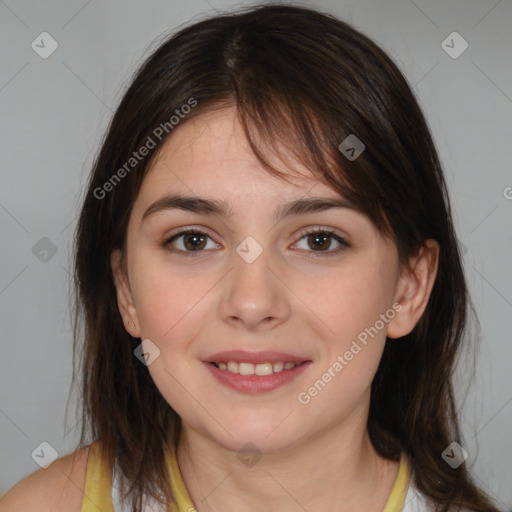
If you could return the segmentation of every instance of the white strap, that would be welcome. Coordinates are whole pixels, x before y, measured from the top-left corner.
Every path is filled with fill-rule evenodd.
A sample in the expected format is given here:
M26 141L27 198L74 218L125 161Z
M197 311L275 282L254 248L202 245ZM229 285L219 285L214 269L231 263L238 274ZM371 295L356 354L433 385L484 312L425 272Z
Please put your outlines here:
M127 500L122 500L121 495L121 484L120 477L122 476L116 465L114 465L112 484L112 493L111 493L114 512L130 512L130 508ZM165 512L165 509L163 505L152 497L146 497L145 500L144 512Z

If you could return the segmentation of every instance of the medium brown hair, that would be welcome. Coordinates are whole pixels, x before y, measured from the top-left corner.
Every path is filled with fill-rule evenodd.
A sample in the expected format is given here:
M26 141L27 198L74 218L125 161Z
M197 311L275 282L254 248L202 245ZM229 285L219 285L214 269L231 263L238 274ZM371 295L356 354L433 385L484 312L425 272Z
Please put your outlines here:
M460 506L472 511L496 511L485 494L474 485L465 464L453 470L440 456L452 441L462 442L451 378L466 328L470 303L453 224L448 192L431 134L409 85L392 60L375 43L345 22L316 10L273 4L217 15L183 28L160 44L138 70L114 114L91 173L75 235L75 278L76 294L74 364L80 371L83 406L80 446L100 438L106 459L117 464L131 483L132 510L141 510L142 493L174 501L163 456L169 440L176 447L180 433L180 418L158 391L146 367L133 354L141 340L131 337L125 329L118 308L110 258L113 248L124 249L128 220L144 176L170 133L169 118L192 98L198 103L179 123L212 109L234 104L252 149L267 171L279 177L280 171L268 163L266 150L278 155L284 146L318 178L356 205L380 231L395 240L401 265L418 252L426 239L434 239L441 245L438 273L426 310L411 333L398 340L388 340L373 382L367 430L379 455L396 461L404 450L411 457L416 487L442 510ZM98 197L98 192L131 157L164 124L169 129L155 150ZM350 161L337 147L352 133L366 145L364 153Z

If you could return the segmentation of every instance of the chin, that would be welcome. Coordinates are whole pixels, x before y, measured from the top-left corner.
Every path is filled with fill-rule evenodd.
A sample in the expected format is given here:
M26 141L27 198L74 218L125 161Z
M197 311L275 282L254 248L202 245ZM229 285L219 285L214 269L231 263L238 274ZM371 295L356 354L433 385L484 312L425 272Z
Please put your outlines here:
M278 421L274 423L268 422L260 422L252 425L248 424L224 425L228 433L221 429L221 432L217 431L214 436L210 435L211 438L226 449L235 452L244 451L244 446L248 450L252 449L248 445L253 445L258 452L270 454L288 450L300 441L301 435L297 432L292 432L289 427L285 428L283 424L279 425L283 418Z

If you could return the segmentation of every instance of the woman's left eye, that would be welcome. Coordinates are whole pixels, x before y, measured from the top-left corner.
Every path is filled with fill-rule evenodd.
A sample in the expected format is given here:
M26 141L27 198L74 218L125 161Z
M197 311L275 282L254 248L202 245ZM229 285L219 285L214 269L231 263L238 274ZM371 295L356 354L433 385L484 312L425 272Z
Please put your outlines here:
M302 236L300 240L305 239L309 247L315 247L322 250L316 251L311 251L307 257L317 257L337 255L350 245L344 239L331 230L316 228L312 230L305 230L300 233ZM333 250L327 251L324 246L330 246L332 242L332 238L339 244L337 248Z
M306 257L332 256L339 253L350 246L345 240L334 232L327 229L316 228L312 230L304 230L300 233L301 237L298 242L304 239L309 248L319 249L320 250L305 251L311 253ZM186 256L194 256L208 248L207 245L207 239L212 240L215 249L221 247L214 242L209 235L194 228L185 230L173 235L162 243L162 246L168 250L175 253L180 253ZM329 250L333 239L338 243L338 247L333 250ZM174 245L177 240L181 241L176 249L169 249L169 245Z

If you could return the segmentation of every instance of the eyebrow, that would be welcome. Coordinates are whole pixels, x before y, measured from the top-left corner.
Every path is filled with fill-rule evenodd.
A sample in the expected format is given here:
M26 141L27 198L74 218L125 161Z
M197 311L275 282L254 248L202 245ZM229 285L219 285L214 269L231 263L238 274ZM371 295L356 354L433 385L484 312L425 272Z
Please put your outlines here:
M178 194L164 196L153 203L147 208L142 217L142 221L158 212L169 210L178 209L202 215L218 215L225 218L231 218L233 214L231 207L226 201L199 197L185 196ZM346 208L356 210L355 205L349 201L344 199L315 197L298 199L277 207L274 212L274 220L279 221L289 216L320 212L336 208Z

